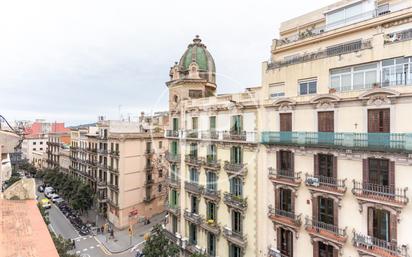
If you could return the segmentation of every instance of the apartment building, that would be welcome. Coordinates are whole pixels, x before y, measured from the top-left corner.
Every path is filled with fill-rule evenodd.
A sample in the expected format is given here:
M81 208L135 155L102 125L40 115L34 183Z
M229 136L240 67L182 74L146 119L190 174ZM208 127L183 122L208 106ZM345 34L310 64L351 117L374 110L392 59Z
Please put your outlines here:
M47 168L52 169L59 169L60 157L60 152L64 149L68 149L70 144L70 132L52 132L48 134L47 149L46 151L47 155Z
M47 135L42 134L38 134L36 135L27 135L23 141L21 146L22 156L25 159L29 162L35 164L37 163L37 157L43 153L46 152L47 148Z
M168 125L168 114L159 113L151 116L142 115L138 122L128 121L117 121L100 119L94 127L80 127L72 130L71 159L70 173L89 184L96 194L98 210L116 227L122 229L134 224L144 218L149 218L164 211L165 191L163 183L165 176L163 158L164 152L167 148L167 143L164 139L164 127Z
M409 230L412 226L412 207L409 201L410 172L412 145L412 128L409 119L412 106L412 37L412 1L395 1L362 0L358 1L341 1L321 9L282 23L280 29L280 39L273 40L270 61L263 64L261 122L261 145L259 158L264 168L259 174L266 174L258 183L258 217L258 247L264 256L312 256L316 257L359 256L409 256L412 243Z
M183 257L202 251L210 256L255 256L257 243L256 226L257 201L256 197L258 140L257 135L257 117L259 94L259 88L250 88L244 93L216 96L215 71L214 60L199 37L196 37L183 55L179 63L172 67L170 74L170 80L167 84L169 91L170 126L165 135L169 140L169 151L166 158L169 164L168 185L169 190L167 208L168 214L167 231L169 237L181 247Z

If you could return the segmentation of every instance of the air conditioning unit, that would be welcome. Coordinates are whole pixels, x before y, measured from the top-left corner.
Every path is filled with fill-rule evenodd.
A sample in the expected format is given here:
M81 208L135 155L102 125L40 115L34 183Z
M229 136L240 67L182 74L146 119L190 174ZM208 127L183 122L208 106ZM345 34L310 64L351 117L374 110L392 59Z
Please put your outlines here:
M272 254L273 252L274 256L275 257L282 257L281 254L281 252L277 249L272 247L273 248L270 248Z
M319 187L320 183L319 185L319 179L314 177L308 177L306 180L306 184L310 186Z

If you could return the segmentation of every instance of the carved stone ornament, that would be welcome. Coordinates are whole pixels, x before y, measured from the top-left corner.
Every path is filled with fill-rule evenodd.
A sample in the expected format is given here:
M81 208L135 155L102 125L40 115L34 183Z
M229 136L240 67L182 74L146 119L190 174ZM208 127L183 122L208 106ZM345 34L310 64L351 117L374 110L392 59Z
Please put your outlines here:
M367 102L367 105L371 106L375 106L390 105L391 103L390 99L385 95L374 95L369 98Z

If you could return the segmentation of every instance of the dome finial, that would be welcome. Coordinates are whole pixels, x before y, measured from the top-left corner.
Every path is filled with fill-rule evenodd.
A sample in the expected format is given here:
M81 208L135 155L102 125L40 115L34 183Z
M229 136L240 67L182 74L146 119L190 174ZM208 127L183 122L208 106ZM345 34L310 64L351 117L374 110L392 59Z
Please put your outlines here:
M200 35L196 35L194 39L193 40L194 43L200 43L202 41L199 36Z

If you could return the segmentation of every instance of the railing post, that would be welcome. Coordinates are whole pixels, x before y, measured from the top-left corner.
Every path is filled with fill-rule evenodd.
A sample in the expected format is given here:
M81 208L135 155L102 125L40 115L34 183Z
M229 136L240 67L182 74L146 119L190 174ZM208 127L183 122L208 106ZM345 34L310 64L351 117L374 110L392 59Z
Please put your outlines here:
M409 134L405 134L405 150L412 150L412 133L407 133Z
M342 145L348 147L353 147L355 145L354 142L354 133L342 133L343 135L343 141Z

